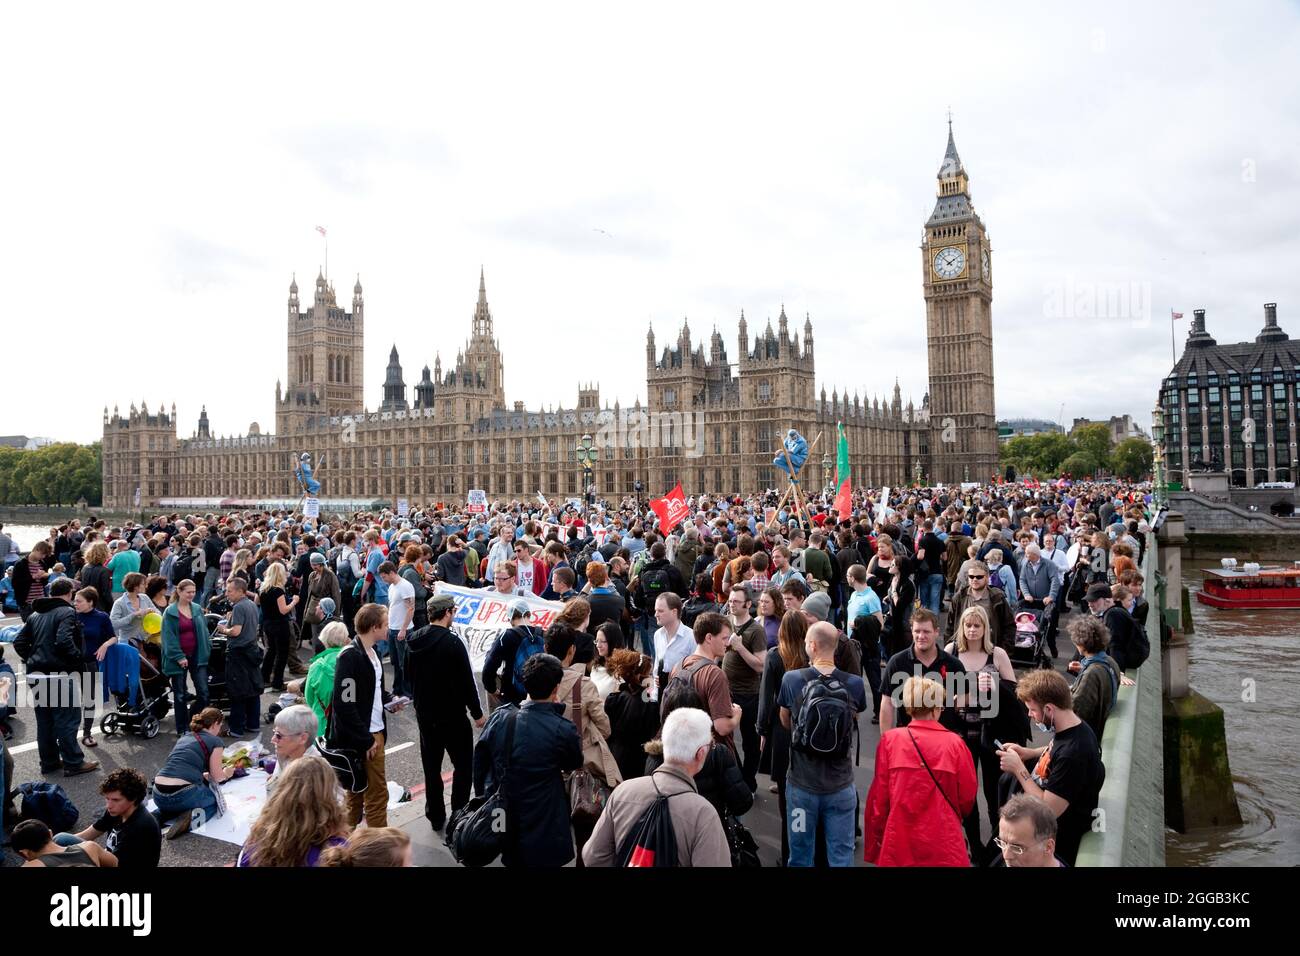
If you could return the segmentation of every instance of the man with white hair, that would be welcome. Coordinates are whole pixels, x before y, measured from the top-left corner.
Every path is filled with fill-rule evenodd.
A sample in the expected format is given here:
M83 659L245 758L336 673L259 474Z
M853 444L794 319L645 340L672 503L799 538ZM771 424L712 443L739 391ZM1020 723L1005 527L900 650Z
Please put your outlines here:
M650 775L627 780L614 789L604 810L583 850L583 861L587 867L609 867L623 865L622 857L629 839L637 833L643 815L660 797L666 800L676 844L676 867L730 867L731 855L719 815L710 802L698 793L694 777L702 769L712 745L713 722L707 713L696 708L682 707L673 711L664 722L662 733L664 763Z
M276 754L275 768L266 785L268 795L272 792L289 764L304 756L321 756L315 744L319 729L317 716L311 708L302 704L294 704L279 711L275 716L272 740Z

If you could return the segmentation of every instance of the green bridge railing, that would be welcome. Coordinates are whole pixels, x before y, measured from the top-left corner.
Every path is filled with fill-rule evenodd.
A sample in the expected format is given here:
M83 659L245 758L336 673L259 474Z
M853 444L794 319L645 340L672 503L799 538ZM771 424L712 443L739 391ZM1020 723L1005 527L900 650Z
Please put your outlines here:
M1147 532L1143 568L1145 597L1151 607L1147 620L1147 633L1151 649L1150 656L1141 668L1126 673L1136 682L1134 686L1121 686L1117 702L1108 717L1102 742L1102 754L1106 777L1091 831L1083 838L1077 858L1077 866L1165 866L1165 826L1163 752L1163 693L1161 628L1166 606L1165 583L1161 574L1155 532Z

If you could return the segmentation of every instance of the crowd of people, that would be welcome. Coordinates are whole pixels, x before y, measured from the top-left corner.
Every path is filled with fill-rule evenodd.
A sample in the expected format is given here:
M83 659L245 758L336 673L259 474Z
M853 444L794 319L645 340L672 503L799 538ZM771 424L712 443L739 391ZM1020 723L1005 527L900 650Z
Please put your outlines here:
M277 755L266 804L236 860L238 866L410 865L410 837L388 824L385 758L390 715L413 705L425 780L427 822L452 844L482 795L508 791L511 820L501 857L506 866L614 865L657 856L643 845L650 817L659 822L659 858L680 865L751 865L758 859L744 821L766 774L783 819L780 865L851 866L859 854L876 865L1073 865L1105 780L1099 743L1121 686L1148 655L1141 566L1150 500L1140 485L1065 483L856 493L846 517L817 495L802 515L777 508L776 495L690 498L684 522L664 529L644 500L553 507L544 499L497 503L474 515L463 504L310 519L288 512L160 516L146 525L68 522L5 568L6 597L20 617L11 648L24 662L33 700L41 773L94 773L93 700L77 694L82 675L119 669L125 653L156 664L172 698L177 742L162 767L111 772L103 779L104 814L79 833L55 832L38 818L16 824L10 841L30 865L157 865L161 844L220 811L220 787L236 772L223 761L224 738L260 734L269 694L277 700L272 740ZM489 590L506 603L508 623L478 663L455 629L456 598L438 584ZM872 782L864 793L855 784L862 721L880 725ZM1023 616L1042 632L1049 667L1014 660ZM0 729L6 734L15 689L0 655ZM1050 666L1060 632L1075 646L1064 674ZM536 598L559 605L545 629L534 624ZM449 800L443 787L443 759L452 762ZM11 763L6 752L5 798L13 791ZM1033 747L1031 725L1051 738Z

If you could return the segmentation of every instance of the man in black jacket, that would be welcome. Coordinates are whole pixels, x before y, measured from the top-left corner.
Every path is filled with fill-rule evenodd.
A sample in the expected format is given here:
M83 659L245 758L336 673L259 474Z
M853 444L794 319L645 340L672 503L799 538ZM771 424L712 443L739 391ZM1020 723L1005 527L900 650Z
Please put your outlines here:
M663 543L657 541L650 549L650 559L641 568L636 579L636 586L633 593L633 603L637 608L646 613L653 612L655 601L660 594L670 591L676 594L684 600L689 596L687 585L677 568L666 560L666 549Z
M81 718L81 681L84 655L82 634L78 616L72 606L73 581L65 576L51 584L51 597L38 599L14 644L16 653L24 660L36 718L39 756L42 774L49 774L62 767L68 777L97 770L99 762L87 761L76 737Z
M565 670L560 660L546 653L531 656L523 667L523 679L529 699L520 707L501 707L494 713L476 745L474 755L474 780L476 793L483 795L496 789L508 769L507 845L501 858L505 866L562 867L575 857L569 805L563 774L583 765L583 748L575 724L564 717L564 705L558 702L557 693ZM507 723L513 714L516 724L511 753L504 753Z
M435 831L442 830L447 818L443 798L442 764L444 753L449 754L453 767L451 810L453 814L470 800L473 737L466 711L472 716L476 726L483 727L485 719L465 644L450 628L455 612L455 602L450 594L436 594L426 602L429 624L408 637L408 667L419 731L421 754L426 786L426 815Z
M388 799L385 771L386 708L394 699L384 685L383 668L373 646L388 635L388 609L378 604L366 604L357 613L354 620L357 637L338 654L326 742L332 747L364 755L367 781L366 790L361 794L347 793L348 823L355 828L364 814L368 827L387 826L386 810ZM399 702L394 708L395 713L405 705Z

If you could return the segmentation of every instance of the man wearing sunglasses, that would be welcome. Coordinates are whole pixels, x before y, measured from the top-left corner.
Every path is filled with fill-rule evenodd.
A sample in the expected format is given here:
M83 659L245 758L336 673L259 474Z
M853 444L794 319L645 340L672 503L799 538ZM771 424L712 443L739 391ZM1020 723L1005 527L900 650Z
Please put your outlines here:
M945 642L953 642L956 623L968 607L978 606L984 609L989 619L992 639L996 645L1009 652L1014 648L1015 627L1013 613L1003 590L989 587L989 567L983 561L974 561L969 566L967 573L967 585L956 592L947 620Z

